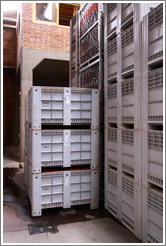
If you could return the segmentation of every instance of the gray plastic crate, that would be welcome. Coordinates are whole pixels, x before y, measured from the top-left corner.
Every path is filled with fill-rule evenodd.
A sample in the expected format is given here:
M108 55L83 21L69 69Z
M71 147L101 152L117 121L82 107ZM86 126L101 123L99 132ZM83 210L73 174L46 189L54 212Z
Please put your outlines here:
M163 241L163 195L162 191L156 188L148 188L147 192L145 193L147 197L146 199L144 198L145 203L147 200L147 204L144 204L146 213L144 217L142 222L145 227L145 230L143 230L143 242L158 243L162 243Z
M98 195L99 187L99 175L98 170L73 170L71 171L66 171L52 172L37 174L32 174L32 172L29 172L29 192L28 192L31 204L31 213L33 217L40 216L42 215L42 209L57 207L69 208L74 205L89 204L91 209L97 209L99 202L99 193Z
M122 81L121 85L122 101L122 120L123 122L127 121L134 122L135 109L134 104L135 103L134 96L134 77L127 79Z
M117 37L112 38L114 39L109 38L108 40L107 38L107 72L108 70L107 77L108 82L109 80L117 77L118 65L118 61L117 44Z
M28 97L28 120L29 126L33 129L41 129L41 124L48 124L67 125L90 124L92 129L97 129L99 126L99 91L96 89L71 88L38 87L32 87L29 92Z
M142 190L142 241L144 242L157 243L162 243L163 241L163 191L156 186L152 187L144 188Z
M122 56L122 73L125 73L127 71L134 70L134 63L135 65L134 56L134 47L135 49L134 37L135 33L134 26L132 23L132 25L127 28L127 29L122 32L121 37Z
M150 181L148 175L149 170L154 174L160 168L152 166L148 170L148 161L141 157L146 152L150 153L147 144L147 137L142 142L142 127L147 132L150 128L148 124L144 122L145 113L148 109L148 101L149 97L147 91L148 72L156 67L148 67L148 53L147 55L147 64L145 64L144 58L149 46L146 46L141 54L143 40L143 46L146 39L148 44L148 33L142 35L142 25L141 21L144 15L148 13L151 7L158 5L153 3L125 3L117 4L117 9L110 3L108 4L112 7L113 11L117 11L117 17L109 23L108 18L114 17L108 14L112 11L107 12L108 7L105 3L104 10L104 28L105 32L104 39L104 60L105 64L104 68L105 78L104 76L105 90L105 166L105 172L107 172L108 168L117 169L118 178L117 196L111 193L110 199L108 192L105 195L105 207L115 216L139 238L142 239L142 216L145 216L142 212L143 208L140 203L145 200L141 198L141 194L142 186L147 185ZM156 88L162 88L157 85L159 80L159 74L156 74L154 79L154 75L151 83L156 83L156 87L151 89L150 100L156 104L160 93L159 91L154 95ZM117 135L110 138L110 129L115 123L117 126ZM116 108L116 118L109 118L113 111L109 114L109 106L111 109ZM107 191L109 187L107 173L105 173L105 186ZM108 98L109 90L112 85L112 95ZM114 87L116 87L116 96L112 96ZM110 26L116 21L116 28ZM115 203L114 206L110 204L114 198ZM155 111L150 111L154 113L157 112L157 105ZM161 64L157 64L157 68ZM162 112L158 109L158 113ZM156 184L154 181L150 183ZM145 242L148 242L147 237ZM144 95L146 93L146 100Z
M121 141L122 147L122 169L127 172L133 174L134 174L134 170L135 158L136 158L134 154L134 135L135 131L132 129L122 129L122 143Z
M161 4L151 11L148 15L148 51L149 49L148 56L148 61L151 62L152 62L157 59L164 59L162 58L163 54L163 5L161 2Z
M118 216L118 201L117 197L118 187L118 175L117 171L114 170L109 168L110 169L105 169L106 174L107 176L106 180L107 184L106 185L107 189L106 190L107 198L105 202L105 208L112 214L116 217Z
M133 22L138 20L142 20L145 15L150 12L151 8L157 7L156 6L160 3L122 3L121 6L121 25L126 25L124 24L131 22L129 21L133 21Z
M117 97L117 83L113 84L108 84L107 91L107 98L108 96L107 103L107 108L108 122L117 122L117 102L118 104Z
M123 24L128 21L132 18L133 18L134 14L134 5L136 4L132 3L122 3L121 6L121 24Z
M134 231L134 223L135 225L134 216L134 210L136 209L134 206L134 179L131 178L125 175L122 175L122 192L121 205L122 223L123 223L132 231Z
M163 67L149 71L148 74L148 121L151 122L155 121L162 122L163 120Z
M134 22L138 20L142 20L145 15L150 12L150 10L158 5L158 3L105 3L104 8L104 12L105 26L107 30L106 32L106 36L108 37L119 31L121 27L129 25L132 22Z
M148 195L147 199L148 203L148 225L148 241L152 243L161 243L163 240L163 200L163 196L162 192L159 191L154 188L150 188L149 190L148 188Z
M149 130L148 133L148 143L147 141L148 147L148 180L152 183L156 184L162 187L163 183L163 132L161 131Z
M99 131L97 130L37 130L33 130L29 129L29 146L28 161L32 164L32 173L40 173L42 167L57 166L69 167L77 165L77 166L82 165L90 165L92 169L98 168L99 162Z
M115 3L107 3L106 5L105 3L105 8L104 10L105 14L105 18L107 18L107 36L111 35L112 33L116 32L117 28L118 14L118 9L117 5L119 4Z
M117 160L118 156L117 157L118 152L118 148L117 144L118 140L118 130L117 128L109 127L108 130L108 145L106 146L107 150L108 159L107 160L108 165L112 166L117 168L118 164Z

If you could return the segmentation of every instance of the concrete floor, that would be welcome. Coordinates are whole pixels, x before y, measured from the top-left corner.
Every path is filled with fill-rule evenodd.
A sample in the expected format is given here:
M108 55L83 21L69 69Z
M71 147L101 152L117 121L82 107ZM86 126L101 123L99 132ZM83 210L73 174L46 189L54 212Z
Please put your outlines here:
M7 149L5 149L4 158L4 170L3 174L4 178L4 184L3 191L4 195L3 204L3 243L59 243L95 243L93 244L102 243L142 243L133 234L120 223L101 206L98 210L91 211L88 206L75 206L70 209L65 210L61 208L49 209L43 210L43 214L42 217L32 218L30 214L30 206L29 201L26 196L26 192L24 182L24 175L23 164L19 165L17 151L12 148ZM28 224L39 226L40 232L37 234L30 235ZM40 226L47 224L52 229L48 232L43 232Z

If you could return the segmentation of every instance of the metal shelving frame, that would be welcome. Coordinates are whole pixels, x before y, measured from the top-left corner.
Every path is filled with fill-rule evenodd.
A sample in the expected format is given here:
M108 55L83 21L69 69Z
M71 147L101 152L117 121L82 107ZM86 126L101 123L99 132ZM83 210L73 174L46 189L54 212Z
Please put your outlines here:
M77 13L70 22L70 60L69 77L69 86L72 87L80 87L79 78L79 43L79 38L78 19L78 13ZM75 59L73 59L72 50L72 46L76 47L75 48ZM74 73L74 77L73 75Z
M81 31L81 22L83 19L83 15L87 14L88 10L94 5L90 3L85 3L79 11L78 16L79 14L79 52L80 80L80 86L83 87L82 82L82 74L86 69L91 68L96 64L98 64L99 74L99 79L98 77L99 82L97 86L100 90L100 87L102 90L103 86L103 5L102 3L98 3L98 17L96 21L95 21L82 36ZM91 31L97 26L98 33L97 31L98 38L97 41L98 49L98 53L94 56L82 63L81 60L81 56L82 52L81 47L81 42L87 35L91 35ZM86 19L85 24L85 26L88 21Z

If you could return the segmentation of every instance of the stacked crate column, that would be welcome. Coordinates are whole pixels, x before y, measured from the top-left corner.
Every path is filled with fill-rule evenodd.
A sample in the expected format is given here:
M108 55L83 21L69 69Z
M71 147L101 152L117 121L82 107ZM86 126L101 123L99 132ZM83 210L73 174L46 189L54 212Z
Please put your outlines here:
M147 15L144 17L143 24L143 32L145 39L143 39L143 82L142 91L143 99L142 104L143 118L142 123L143 127L142 148L143 146L142 164L143 162L142 171L143 180L142 197L143 217L142 226L142 238L143 242L160 243L163 241L163 4L160 4Z

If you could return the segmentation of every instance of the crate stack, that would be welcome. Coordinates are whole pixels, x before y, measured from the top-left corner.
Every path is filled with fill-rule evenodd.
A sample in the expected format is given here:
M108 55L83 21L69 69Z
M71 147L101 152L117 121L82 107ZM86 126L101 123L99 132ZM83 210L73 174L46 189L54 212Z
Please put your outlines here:
M99 91L95 89L67 88L45 87L37 87L33 86L30 90L28 94L26 121L25 172L25 180L27 191L31 205L31 212L32 216L42 216L42 209L57 207L69 208L74 205L89 204L91 209L97 209L99 204L99 129Z
M104 143L104 86L103 51L104 50L103 45L103 39L104 41L103 32L103 3L87 3L82 5L82 6L78 13L78 32L79 34L78 38L79 40L78 45L79 49L78 53L79 61L79 86L82 88L88 88L99 89L99 112L100 116L99 123L99 132L100 136L99 145L100 153L99 157L100 167L99 174L100 172L100 195L101 201L105 198L103 197L104 191L104 180L103 176L104 176L103 172L104 168L104 147L103 149Z
M70 22L70 61L69 78L69 83L70 87L80 87L79 78L80 80L79 69L79 30L78 17L78 13L77 13Z
M142 59L141 53L142 47L142 19L145 14L150 11L151 4L146 5L137 3L109 3L104 5L104 65L104 82L105 104L105 208L109 211L141 240L141 184L142 180L141 165L141 138L142 134L141 107Z
M143 242L158 243L163 243L163 4L161 4L144 17L143 24L143 68L142 93L143 97L142 104L142 108L143 116L142 120L143 126L142 149L142 171L143 177L142 200L143 215L142 218L142 238Z

